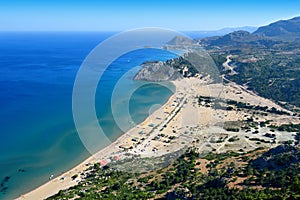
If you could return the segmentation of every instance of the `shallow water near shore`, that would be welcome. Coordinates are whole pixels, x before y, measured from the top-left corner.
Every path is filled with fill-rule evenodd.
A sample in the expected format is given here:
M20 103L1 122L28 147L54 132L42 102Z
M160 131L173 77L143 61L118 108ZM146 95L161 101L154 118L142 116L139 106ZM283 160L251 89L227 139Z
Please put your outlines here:
M80 163L90 155L81 142L77 134L72 117L72 90L76 74L83 60L97 44L113 34L109 32L95 33L35 33L31 32L19 33L0 33L0 97L0 133L1 137L0 144L0 199L11 199L31 190L48 181L50 174L56 176ZM98 117L101 121L101 126L109 138L113 141L123 133L116 125L112 119L110 98L115 84L127 71L145 61L154 60L166 60L177 56L167 51L155 49L145 49L128 53L117 59L107 70L98 88L96 96L96 108ZM163 105L173 93L167 88L154 83L138 89L131 98L130 114L135 124L142 122L148 116L151 106L157 104ZM125 75L126 85L124 91L128 90L138 82L132 80L133 73ZM122 94L118 97L122 100Z

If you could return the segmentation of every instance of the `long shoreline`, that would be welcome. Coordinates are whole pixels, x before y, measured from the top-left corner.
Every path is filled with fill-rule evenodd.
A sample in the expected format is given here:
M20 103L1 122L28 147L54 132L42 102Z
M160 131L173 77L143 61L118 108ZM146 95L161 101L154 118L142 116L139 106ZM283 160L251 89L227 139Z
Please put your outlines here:
M34 189L26 193L22 194L15 199L19 200L23 200L27 199L30 200L34 199L36 200L43 199L47 198L56 194L61 190L63 190L78 184L78 182L74 181L71 177L76 174L80 174L86 170L92 165L100 161L99 157L100 158L110 157L114 153L119 150L119 145L125 140L133 136L135 136L130 133L139 126L151 123L151 119L156 118L158 110L165 109L168 105L174 101L177 91L176 84L173 83L175 87L175 93L172 94L163 106L162 106L143 121L139 124L118 137L116 140L106 147L102 149L93 155L92 155L85 160L66 172L65 172L58 176L45 183Z
M193 145L193 141L203 151L214 151L218 152L235 151L239 151L242 146L245 151L253 150L258 147L265 147L265 143L255 144L249 138L249 133L241 130L239 133L228 131L219 125L227 121L231 122L248 119L249 111L245 110L238 111L236 110L229 111L222 109L216 113L212 107L206 107L204 104L199 106L196 97L199 96L207 96L218 97L220 89L223 89L223 85L217 84L207 85L206 81L194 78L177 81L172 81L176 89L175 93L170 96L166 103L149 116L142 122L119 137L112 143L76 166L70 170L66 172L35 189L25 194L21 195L18 199L26 199L30 200L35 199L44 199L72 186L76 185L81 179L81 175L73 181L71 177L76 174L80 174L94 163L114 158L116 156L121 159L126 158L131 155L140 155L140 158L164 155L170 152L174 152L182 148L187 144ZM245 102L255 105L273 107L281 110L281 108L273 102L258 96L231 82L226 88L226 99L231 100ZM299 123L299 119L296 117L272 115L258 115L258 121L264 121L269 120L282 123L290 122ZM292 140L294 136L285 132L284 136L280 133L275 131L279 139L276 144L285 141ZM265 140L264 134L268 131L261 128L260 133L257 137ZM215 140L222 137L228 137L223 142L217 143L209 141L213 139ZM237 143L232 143L227 146L228 140L233 137L238 137ZM166 137L161 136L162 131ZM187 134L193 131L193 135ZM174 138L169 141L170 136ZM210 145L205 145L208 141ZM154 139L158 137L162 139Z

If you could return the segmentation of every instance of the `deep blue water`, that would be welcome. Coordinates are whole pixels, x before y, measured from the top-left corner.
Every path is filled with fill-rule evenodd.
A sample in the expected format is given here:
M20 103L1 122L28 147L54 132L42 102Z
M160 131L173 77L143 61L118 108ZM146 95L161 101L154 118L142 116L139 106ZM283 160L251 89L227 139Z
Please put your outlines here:
M51 32L47 33L29 32L25 33L3 32L0 36L0 150L0 199L11 199L40 185L48 180L50 174L58 175L74 166L89 156L78 136L74 124L72 114L72 90L76 74L81 64L90 51L102 41L114 33L109 32L95 33L63 33ZM112 63L103 75L102 85L97 89L96 102L97 117L102 120L101 125L113 140L123 133L112 119L110 108L111 93L116 82L125 73L145 61L154 60L165 60L176 56L172 53L155 49L145 49L132 52L122 56ZM166 88L153 83L137 90L132 97L130 109L134 122L139 123L147 117L149 108L155 104L162 104L167 101L172 92ZM124 91L138 83L132 80L133 72L125 75L126 82Z

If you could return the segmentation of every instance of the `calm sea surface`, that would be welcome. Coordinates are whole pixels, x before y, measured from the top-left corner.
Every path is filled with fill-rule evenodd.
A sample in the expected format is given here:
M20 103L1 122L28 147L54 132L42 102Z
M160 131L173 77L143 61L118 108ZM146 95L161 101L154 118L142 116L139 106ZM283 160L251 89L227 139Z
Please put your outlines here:
M80 163L90 155L81 142L75 128L72 113L72 90L76 74L81 64L90 51L114 33L108 32L97 33L29 32L25 33L3 32L0 36L0 138L0 199L11 199L46 182L52 173L56 176ZM111 112L111 94L116 83L121 77L125 78L124 91L130 90L135 84L139 84L132 80L135 71L126 73L131 69L145 61L154 60L166 60L177 56L172 53L156 49L146 49L131 52L120 57L111 64L105 72L98 87L96 98L96 105L97 115L101 122L100 124L112 141L123 133L113 120ZM142 122L147 116L152 105L165 103L172 93L168 88L155 84L149 84L138 89L130 99L130 114L135 123ZM122 93L117 97L122 99Z

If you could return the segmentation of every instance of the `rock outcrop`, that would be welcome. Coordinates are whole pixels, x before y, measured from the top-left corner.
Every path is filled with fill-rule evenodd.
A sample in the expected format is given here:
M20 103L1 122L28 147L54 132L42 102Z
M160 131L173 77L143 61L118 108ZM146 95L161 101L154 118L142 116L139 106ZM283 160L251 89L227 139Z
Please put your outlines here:
M142 64L142 69L134 76L134 80L140 80L157 82L160 81L168 81L175 80L181 77L180 73L171 66L164 62L160 61L155 61L151 62L146 62Z

